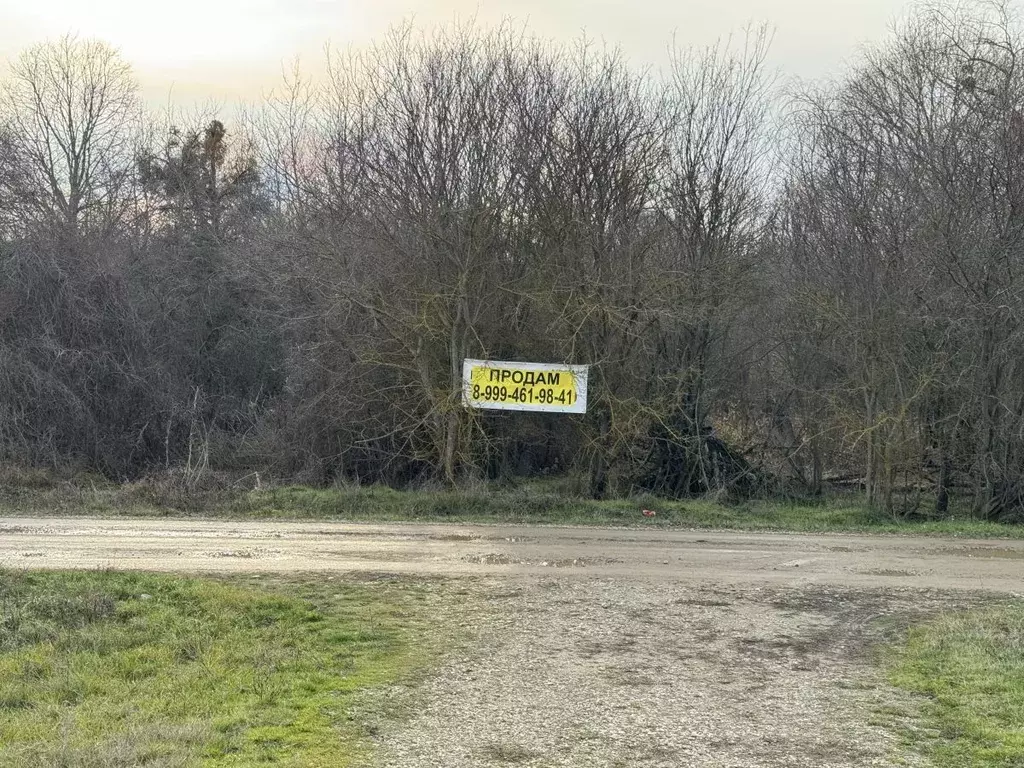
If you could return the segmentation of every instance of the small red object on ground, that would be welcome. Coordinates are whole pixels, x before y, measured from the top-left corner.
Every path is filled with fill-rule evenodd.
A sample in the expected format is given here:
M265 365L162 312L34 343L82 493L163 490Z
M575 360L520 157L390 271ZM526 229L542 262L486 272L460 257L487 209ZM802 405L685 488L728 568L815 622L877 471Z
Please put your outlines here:
M647 509L643 509L642 512L643 516L648 517L653 517L656 515L656 511Z

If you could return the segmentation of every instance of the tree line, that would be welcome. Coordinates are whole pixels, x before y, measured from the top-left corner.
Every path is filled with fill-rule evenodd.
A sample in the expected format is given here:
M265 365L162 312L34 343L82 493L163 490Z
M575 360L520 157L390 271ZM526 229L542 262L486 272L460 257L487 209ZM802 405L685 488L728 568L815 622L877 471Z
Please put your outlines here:
M619 53L584 41L560 47L515 28L452 27L429 35L403 25L369 47L330 56L325 78L292 72L276 91L231 120L214 114L163 122L146 116L130 66L106 43L69 37L33 46L14 59L0 81L0 459L37 465L83 467L125 480L161 469L259 471L314 483L381 482L397 486L560 474L596 498L639 491L682 497L712 493L817 495L837 483L863 489L870 503L895 515L944 514L963 507L982 518L1024 518L1024 41L1012 5L920 5L893 33L828 82L795 88L767 66L771 33L763 27L710 49L676 51L666 73L637 72ZM583 416L469 411L460 402L464 358L590 364L589 411Z

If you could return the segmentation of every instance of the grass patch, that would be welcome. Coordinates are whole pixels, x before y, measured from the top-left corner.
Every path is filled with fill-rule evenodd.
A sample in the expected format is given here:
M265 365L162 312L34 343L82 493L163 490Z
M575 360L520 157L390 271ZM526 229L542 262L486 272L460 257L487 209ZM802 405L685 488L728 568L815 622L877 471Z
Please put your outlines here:
M183 499L179 488L165 493L160 483L150 480L139 484L122 486L63 482L48 486L0 485L0 517L45 515L140 516L148 517L188 515L231 519L338 520L378 522L400 521L619 526L809 532L859 532L976 537L1024 538L1024 527L980 521L957 515L945 519L902 521L871 509L856 496L837 496L813 502L755 500L729 505L705 499L673 501L646 496L600 501L575 496L548 482L524 483L517 487L480 486L455 491L400 491L380 486L324 489L301 486L285 486L251 490L229 488L213 493L194 493ZM655 517L643 517L641 509L656 510Z
M694 528L806 532L857 531L1024 538L1024 527L958 519L903 523L869 508L856 499L837 498L809 504L756 500L732 505L704 499L673 501L648 496L600 501L550 492L542 485L525 485L515 489L458 491L400 491L378 487L347 489L315 489L293 486L246 493L221 508L221 512L234 516L398 521L503 523L562 525L599 525L664 528ZM642 509L655 510L655 517L643 517Z
M893 655L890 677L896 686L925 697L921 710L921 727L908 732L907 741L922 752L941 768L1017 768L1024 765L1024 604L1014 603L978 610L945 615L911 629L904 646Z
M98 768L279 765L284 766L346 766L366 758L368 741L351 708L365 690L391 682L423 665L431 655L430 644L412 641L426 636L428 611L421 609L426 587L396 582L357 583L340 581L312 584L282 579L263 586L250 579L186 579L159 575L95 572L20 573L0 571L0 764L8 768Z

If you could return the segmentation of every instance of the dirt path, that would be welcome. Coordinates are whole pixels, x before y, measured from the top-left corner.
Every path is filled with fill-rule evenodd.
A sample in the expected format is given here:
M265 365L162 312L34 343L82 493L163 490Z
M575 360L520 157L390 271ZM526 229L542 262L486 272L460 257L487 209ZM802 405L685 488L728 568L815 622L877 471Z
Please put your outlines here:
M974 541L931 538L803 535L538 527L198 521L187 520L9 519L0 520L0 567L101 567L183 571L366 571L460 575L548 575L640 579L660 581L788 586L839 585L854 587L911 587L1009 592L1024 591L1024 541Z
M102 567L204 572L371 572L450 575L457 601L472 608L475 641L465 653L453 653L438 674L410 692L397 687L381 694L404 702L409 718L379 724L377 768L486 768L514 765L536 768L748 768L888 766L921 764L899 746L892 724L917 705L888 688L872 666L869 650L891 628L930 612L1024 590L1024 542L853 536L825 536L567 528L144 520L32 519L0 519L0 567Z
M415 713L407 722L382 724L374 768L492 768L512 765L545 768L837 768L926 765L899 745L895 725L905 721L918 704L888 688L871 662L873 646L891 624L959 603L947 594L915 590L851 590L844 588L715 586L603 578L575 579L520 577L469 589L492 609L471 654L453 654L445 668L412 694L405 708Z

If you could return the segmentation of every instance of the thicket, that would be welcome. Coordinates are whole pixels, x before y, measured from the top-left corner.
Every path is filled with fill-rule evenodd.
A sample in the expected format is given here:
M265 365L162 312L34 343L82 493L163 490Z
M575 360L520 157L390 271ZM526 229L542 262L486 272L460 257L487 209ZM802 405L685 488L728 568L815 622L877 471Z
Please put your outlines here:
M323 79L292 73L275 93L232 120L216 114L162 123L145 117L130 66L104 43L68 38L32 47L13 60L0 81L0 459L33 465L83 467L122 480L172 468L193 482L210 471L255 471L316 482L381 482L397 486L556 474L575 478L579 491L598 497L640 491L679 497L711 493L819 495L831 482L860 486L872 504L898 515L945 513L958 504L987 519L1024 517L1024 40L1011 6L976 3L923 6L836 79L797 91L765 64L771 36L763 29L709 50L679 51L665 74L638 73L617 53L585 43L558 47L513 28L455 27L428 36L403 26L373 46L331 58ZM579 416L466 411L460 403L461 363L465 357L589 364L589 413Z

